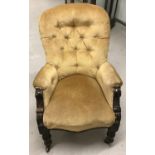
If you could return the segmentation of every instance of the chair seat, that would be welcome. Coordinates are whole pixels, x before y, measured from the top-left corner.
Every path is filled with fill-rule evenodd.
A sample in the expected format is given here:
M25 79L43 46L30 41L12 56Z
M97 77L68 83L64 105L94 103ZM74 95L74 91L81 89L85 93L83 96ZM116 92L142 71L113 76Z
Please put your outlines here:
M104 127L109 127L114 123L115 119L115 115L112 109L107 102L101 89L99 85L96 80L90 77L82 75L73 75L60 80L58 83L48 105L45 109L44 115L43 117L44 125L49 129L62 129L76 132L86 130L91 128Z

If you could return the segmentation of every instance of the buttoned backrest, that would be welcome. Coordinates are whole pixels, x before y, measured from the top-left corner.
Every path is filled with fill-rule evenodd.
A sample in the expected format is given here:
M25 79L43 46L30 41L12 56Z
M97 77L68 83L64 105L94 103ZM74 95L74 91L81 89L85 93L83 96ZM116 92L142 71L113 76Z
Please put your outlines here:
M107 58L109 39L109 33L110 29L109 22L109 18L107 14L103 9L98 6L90 4L64 4L48 10L43 13L40 20L40 32L43 45L45 50L47 63L54 65L57 69L59 77L60 79L68 75L79 73L88 75L94 77L96 76L96 73L101 64L105 62Z

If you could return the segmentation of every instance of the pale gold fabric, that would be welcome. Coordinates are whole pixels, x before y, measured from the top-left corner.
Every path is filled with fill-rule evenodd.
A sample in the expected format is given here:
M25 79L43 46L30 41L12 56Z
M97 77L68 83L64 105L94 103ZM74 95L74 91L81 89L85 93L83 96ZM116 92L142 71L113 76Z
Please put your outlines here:
M37 75L36 75L35 79L33 83L33 86L36 87L40 88L45 89L51 85L52 84L54 83L52 82L56 83L58 79L57 71L56 70L54 66L53 68L53 66L49 64L45 64L45 66L41 68Z
M122 85L122 82L115 70L107 61L110 28L109 23L109 18L106 12L98 6L89 4L67 4L61 5L46 11L41 16L39 25L41 37L46 56L46 64L40 71L34 81L34 87L38 87L44 89L43 93L44 97L45 111L43 119L45 125L49 128L59 128L74 131L80 131L97 127L108 127L112 125L115 119L112 109L113 97L113 87L117 85Z
M59 82L54 92L49 104L46 108L44 114L44 118L43 116L44 123L48 128L52 129L56 128L60 129L64 129L72 131L80 131L85 130L90 128L101 127L108 127L112 125L114 123L115 117L114 113L107 102L101 89L96 80L90 77L83 75L73 75L68 77L67 77L60 81Z
M33 81L33 85L35 88L39 88L44 89L43 96L44 94L44 103L45 107L48 105L49 101L50 98L56 85L58 81L58 75L56 70L55 67L49 64L46 64L45 66L40 69L42 70L40 70L35 78L34 83Z
M113 87L117 86L121 86L122 85L122 81L118 74L114 68L110 63L106 62L105 63L101 65L101 66L97 72L96 78L102 89L107 100L111 107L113 107Z
M107 13L103 9L98 6L93 5L89 4L64 4L48 10L43 13L40 20L40 32L43 45L45 50L47 62L55 66L58 72L59 78L62 78L71 74L80 73L88 75L94 77L96 76L96 72L100 65L106 61L107 57L108 48L109 40L109 19Z

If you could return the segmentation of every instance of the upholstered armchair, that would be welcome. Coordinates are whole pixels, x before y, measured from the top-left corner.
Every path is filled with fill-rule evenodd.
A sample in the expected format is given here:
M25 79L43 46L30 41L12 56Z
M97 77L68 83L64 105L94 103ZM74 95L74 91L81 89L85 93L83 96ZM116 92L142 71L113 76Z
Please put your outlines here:
M90 129L103 127L108 129L105 141L107 143L112 143L116 132L118 130L121 118L121 110L119 100L121 93L120 89L122 82L119 76L113 66L107 61L110 27L109 18L105 10L104 10L98 6L90 4L65 4L52 8L44 12L41 17L39 26L42 43L45 50L46 59L46 63L37 74L33 84L36 90L37 111L36 109L37 117L37 123L40 134L42 135L47 152L50 150L52 142L50 132L50 130L56 130L54 129L65 130L74 132L78 132Z

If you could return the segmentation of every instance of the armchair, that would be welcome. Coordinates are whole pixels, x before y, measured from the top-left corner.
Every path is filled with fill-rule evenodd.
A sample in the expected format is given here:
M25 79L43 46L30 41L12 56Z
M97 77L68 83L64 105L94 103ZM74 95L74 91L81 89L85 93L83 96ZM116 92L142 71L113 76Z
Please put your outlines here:
M119 100L121 93L120 87L122 86L122 81L112 65L107 61L110 28L109 19L106 11L99 7L91 4L64 4L48 10L43 13L40 19L40 23L39 25L41 37L46 56L46 63L42 69L39 72L34 80L33 86L36 90L35 97L36 95L37 111L36 109L37 117L37 123L40 135L42 135L47 152L50 150L52 142L50 132L50 130L65 130L75 132L79 132L95 128L108 128L107 136L104 141L107 143L112 143L116 132L119 128L121 117L121 110Z

